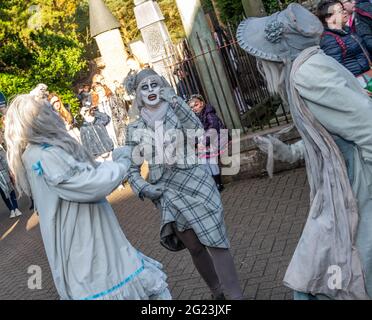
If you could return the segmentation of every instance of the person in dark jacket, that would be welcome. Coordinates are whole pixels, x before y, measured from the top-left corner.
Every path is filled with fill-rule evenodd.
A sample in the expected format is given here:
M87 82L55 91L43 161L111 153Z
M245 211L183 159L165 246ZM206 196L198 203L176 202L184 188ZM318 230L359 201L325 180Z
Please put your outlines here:
M354 17L353 22L351 28L362 38L364 42L366 47L370 54L372 53L372 3L368 0L357 0L355 2L354 13Z
M10 212L10 218L15 218L23 214L18 208L18 204L17 199L8 165L5 151L0 144L0 194L4 202L8 208Z
M81 107L85 106L86 101L87 102L92 103L91 88L89 84L83 84L83 85L80 89L79 87L79 92L77 96L81 104Z
M347 19L346 26L347 26L352 29L351 31L355 33L355 29L354 31L353 26L355 15L355 7L356 1L354 0L340 0L348 17Z
M330 0L324 0L319 3L318 7L317 14L324 26L325 30L322 36L320 44L321 49L328 55L334 58L356 76L359 76L370 69L369 62L369 54L365 47L362 39L357 34L353 34L349 28L345 26L348 20L348 15L344 9L342 4L340 1Z
M206 104L204 98L199 94L193 94L188 102L190 107L200 120L204 128L206 134L203 142L198 144L198 150L199 156L205 157L207 161L205 166L207 171L211 174L215 181L219 191L224 189L222 182L220 169L218 163L218 157L224 150L228 141L225 136L220 134L221 129L226 129L223 123L216 113L216 111L212 105Z

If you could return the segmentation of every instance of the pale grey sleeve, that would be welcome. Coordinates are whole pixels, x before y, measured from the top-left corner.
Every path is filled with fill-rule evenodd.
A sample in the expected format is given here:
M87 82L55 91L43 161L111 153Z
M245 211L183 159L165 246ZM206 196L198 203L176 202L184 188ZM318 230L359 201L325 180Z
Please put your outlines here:
M360 148L363 158L368 161L372 161L372 100L358 85L357 80L340 67L333 64L317 64L314 62L302 66L295 76L295 82L296 88L304 100L315 117L330 133L338 135L344 139L353 142Z
M41 161L42 174L47 184L58 194L60 198L70 201L79 202L96 202L102 200L107 196L126 178L128 171L128 166L121 163L117 163L110 161L104 162L95 168L87 163L78 162L59 148L58 153L47 151L43 153Z

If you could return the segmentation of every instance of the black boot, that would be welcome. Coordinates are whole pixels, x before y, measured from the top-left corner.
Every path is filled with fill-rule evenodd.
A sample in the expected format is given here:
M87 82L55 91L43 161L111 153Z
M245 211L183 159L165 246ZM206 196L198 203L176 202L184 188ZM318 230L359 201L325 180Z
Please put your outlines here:
M216 184L219 191L222 192L224 189L224 187L221 180L221 176L219 173L218 175L214 175L212 176Z

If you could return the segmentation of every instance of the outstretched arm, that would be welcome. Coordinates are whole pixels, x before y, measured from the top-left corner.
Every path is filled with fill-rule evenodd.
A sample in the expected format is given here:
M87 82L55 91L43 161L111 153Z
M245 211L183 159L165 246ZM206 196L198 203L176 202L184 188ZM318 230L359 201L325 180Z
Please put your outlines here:
M269 154L271 149L272 151L273 159L291 163L297 162L296 161L304 159L304 145L302 140L290 145L284 143L278 139L272 136L263 137L261 136L255 136L253 139L261 151Z
M96 168L86 163L76 161L73 157L60 148L52 147L50 149L44 150L39 163L35 164L38 174L42 175L48 185L63 199L76 202L96 202L102 200L112 192L127 176L130 162L123 162L117 163L109 161L101 164Z
M125 143L126 147L130 148L131 158L131 165L129 170L128 181L134 193L139 197L141 197L141 192L144 188L150 184L144 180L140 173L140 169L143 163L143 159L141 159L141 155L139 153L139 141L134 139L135 132L134 131L138 128L129 125L127 129L126 137L126 141Z
M288 145L284 143L278 139L270 135L266 137L259 136L255 136L253 139L261 151L265 152L267 155L267 162L266 167L269 177L272 178L274 169L274 159L279 160L285 162L293 163L304 158L305 149L304 144L302 139L294 144Z

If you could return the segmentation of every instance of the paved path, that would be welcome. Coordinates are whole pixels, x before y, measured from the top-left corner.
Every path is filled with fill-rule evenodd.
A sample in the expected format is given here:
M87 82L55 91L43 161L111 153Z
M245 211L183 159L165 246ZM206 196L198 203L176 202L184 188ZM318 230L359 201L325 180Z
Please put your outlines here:
M282 279L301 232L307 215L309 191L304 168L302 168L275 175L273 179L263 178L238 181L228 184L222 194L225 211L225 218L232 246L232 251L246 298L253 299L292 299L292 292L282 285ZM10 220L5 206L1 203L0 214L0 299L58 299L44 250L39 230L37 217L27 210L29 204L27 199L21 199L20 205L25 214L20 219ZM142 202L133 195L129 187L110 196L110 200L126 235L133 245L146 254L162 262L168 275L170 288L174 299L210 299L210 293L193 266L190 256L185 250L177 253L170 252L159 245L159 223L158 214L150 201ZM39 265L42 269L42 290L28 290L27 283L30 276L27 272L29 265Z

